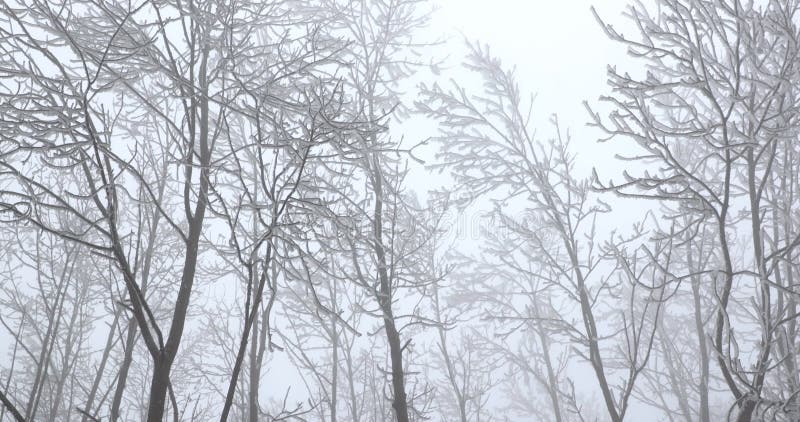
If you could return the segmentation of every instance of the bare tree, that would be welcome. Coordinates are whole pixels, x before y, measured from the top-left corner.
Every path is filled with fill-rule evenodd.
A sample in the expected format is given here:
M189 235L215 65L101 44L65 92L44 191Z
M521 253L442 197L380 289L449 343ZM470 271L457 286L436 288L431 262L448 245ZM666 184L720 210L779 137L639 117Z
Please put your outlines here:
M789 317L785 300L778 304L778 297L792 294L776 281L776 271L782 260L795 252L797 234L773 230L775 213L765 212L770 203L782 195L769 186L776 182L776 165L787 152L786 141L797 135L796 83L797 53L796 2L658 1L658 13L651 13L642 3L630 7L627 14L640 31L637 37L626 37L600 21L609 37L628 46L630 53L648 64L646 75L634 76L609 68L609 84L616 94L601 98L613 108L608 120L592 112L594 123L611 137L631 138L643 153L626 154L627 158L647 164L657 163L658 170L626 175L622 183L597 184L598 188L629 196L683 204L678 211L694 215L687 231L711 225L716 228L716 252L721 258L720 266L698 269L698 274L713 281L718 299L713 337L713 348L719 370L734 399L732 409L738 420L750 420L771 413L778 418L791 417L795 394L779 388L770 380L776 372L771 360L794 361L795 356L776 356L780 339L776 335L794 316ZM750 286L758 289L754 302L747 299ZM748 240L733 236L734 230L747 231ZM745 247L751 254L738 256L736 250ZM752 363L742 362L752 353ZM775 234L781 239L765 240Z
M496 212L498 227L513 235L504 242L510 249L498 253L501 267L526 277L540 278L543 282L560 291L564 298L579 304L581 325L572 325L567 314L555 317L560 323L559 330L571 336L571 342L582 347L579 353L590 364L602 394L610 420L618 421L624 418L635 382L648 360L652 344L652 327L645 322L645 314L658 313L659 305L652 293L645 293L643 307L633 306L634 298L640 298L632 279L639 277L625 257L618 254L606 258L608 246L601 251L596 238L596 218L609 210L605 204L591 198L588 182L574 176L574 159L569 150L569 135L564 133L554 118L556 138L548 144L539 142L533 137L530 125L530 110L523 102L513 72L504 70L499 61L478 45L471 45L466 67L478 73L484 83L485 93L473 94L453 82L452 90L436 85L424 89L418 106L423 113L439 121L444 134L440 137L440 168L450 170L462 187L476 195L498 194L503 204L518 201L535 217L537 224L530 227L520 223L503 211ZM621 293L631 298L628 312L619 312L620 328L611 328L626 334L625 343L618 354L626 374L617 394L610 378L609 355L604 352L601 342L605 337L597 320L598 313L614 313L610 300L602 303L601 294L614 295ZM537 304L522 314L522 321L548 318L541 311L529 312L547 304ZM555 416L562 413L558 398L554 394L551 401ZM604 275L600 265L609 261L617 268ZM540 263L549 269L541 272L530 268L530 263ZM515 253L528 254L519 265L513 261ZM554 375L546 384L552 392L556 389ZM614 281L618 276L631 282Z
M13 87L5 92L4 141L11 143L3 163L3 176L12 185L3 192L3 212L87 247L113 260L123 276L131 310L153 361L148 420L161 420L164 412L171 368L180 347L193 288L201 235L207 206L212 153L218 132L213 132L212 114L224 115L224 107L214 107L210 89L214 78L212 67L218 61L212 49L213 39L224 35L213 26L221 27L232 11L212 2L188 6L144 2L140 4L88 3L66 9L57 3L39 2L26 7L4 3L3 14L9 25L4 28L3 48L7 52L3 77ZM173 214L165 202L155 204L170 229L182 239L183 260L166 335L142 291L141 281L126 236L128 224L122 213L131 190L144 189L150 202L159 200L152 184L152 168L136 168L136 149L120 145L120 135L143 143L147 140L140 128L116 126L116 115L138 110L156 115L156 130L167 138L159 155L165 159L175 153L182 175L183 216ZM54 186L37 174L20 156L32 154L52 169L76 175L77 184ZM64 215L78 220L78 227L70 228L57 223ZM120 86L116 102L108 90ZM63 20L63 12L72 14L72 19ZM138 77L143 70L151 75ZM52 111L60 117L51 120ZM19 88L27 94L17 95Z
M386 125L399 117L402 105L397 85L409 76L418 63L412 58L412 50L416 45L411 35L427 21L420 0L381 0L358 2L335 1L325 1L325 18L330 21L330 36L344 38L350 45L342 59L351 63L344 78L347 95L352 101L348 111L355 121L363 121L368 125L344 144L338 146L342 163L329 164L330 174L348 174L345 184L362 183L362 189L348 191L329 182L321 188L347 199L350 217L361 223L345 224L342 231L350 232L343 246L335 249L348 251L352 264L349 277L369 292L377 304L376 316L381 319L388 347L392 400L395 418L400 422L408 422L414 417L404 364L404 353L411 341L401 339L398 312L395 306L400 289L415 285L414 281L404 278L404 261L419 239L406 237L400 231L411 227L413 209L403 191L405 168L401 156L406 153L403 146L386 131ZM400 220L409 225L404 227Z
M529 417L560 422L634 419L641 408L669 421L757 420L794 421L800 418L798 339L800 248L800 131L799 0L662 0L632 3L624 15L635 32L624 35L593 13L609 40L627 47L634 67L628 71L608 66L609 94L590 106L589 137L613 148L620 161L589 172L590 157L553 116L545 137L537 133L532 100L519 89L519 76L480 44L467 44L466 60L448 83L416 83L441 76L424 48L431 3L424 0L8 0L0 3L0 344L0 421L188 420L409 422L427 420L487 421ZM423 191L414 172L446 173L452 184L441 191ZM412 131L437 123L434 137ZM470 224L447 225L452 212Z

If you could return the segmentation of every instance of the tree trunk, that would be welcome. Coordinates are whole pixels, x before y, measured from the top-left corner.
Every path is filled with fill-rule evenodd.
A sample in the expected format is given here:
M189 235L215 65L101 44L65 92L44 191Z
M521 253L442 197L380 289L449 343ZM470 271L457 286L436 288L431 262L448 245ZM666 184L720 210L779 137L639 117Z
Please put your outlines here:
M692 289L694 309L694 316L695 328L698 340L700 367L700 381L698 386L699 394L699 422L710 422L709 401L708 391L709 385L709 357L702 313L702 306L699 288L700 284L699 276L696 275L692 277ZM689 271L696 271L692 262L692 254L690 251L687 256L689 267Z
M392 383L394 396L392 404L398 422L409 422L407 400L404 385L404 374L402 358L402 348L399 334L395 326L391 309L384 309L384 324L388 342L389 344L392 369Z
M375 195L375 204L373 217L374 247L377 259L380 288L378 300L383 315L384 327L389 347L392 377L393 400L392 404L398 422L409 422L407 398L404 385L404 373L402 355L403 348L401 344L400 336L395 324L392 307L393 291L387 268L387 260L382 240L383 228L382 224L383 206L382 174L379 161L376 157L372 162L373 187Z
M109 328L109 332L98 369L87 400L81 420L83 422L88 422L88 415L93 415L94 402L105 368L112 347L114 343L115 333L118 323L121 311L121 307L118 306L115 312L113 321Z
M112 403L110 414L111 422L116 422L120 416L120 409L122 397L125 389L129 371L133 358L133 352L135 344L136 334L138 327L135 318L131 317L129 320L123 360L120 366L118 379Z
M254 309L253 325L252 330L252 335L253 341L250 342L250 356L249 361L250 365L249 372L248 412L248 422L258 422L258 411L259 407L258 402L259 391L260 373L261 368L258 359L258 342L255 340L258 339L258 318L255 317L255 311L258 309Z
M153 371L150 388L147 422L163 422L163 417L164 413L169 382L170 368L170 363L162 356L154 362Z

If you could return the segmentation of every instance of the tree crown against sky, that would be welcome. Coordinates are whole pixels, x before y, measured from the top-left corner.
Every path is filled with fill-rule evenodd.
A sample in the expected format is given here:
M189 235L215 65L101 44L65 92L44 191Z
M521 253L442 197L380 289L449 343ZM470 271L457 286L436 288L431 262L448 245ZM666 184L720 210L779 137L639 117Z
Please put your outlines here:
M0 354L0 421L102 420L284 420L423 421L586 420L791 421L800 417L800 376L797 351L800 154L798 146L798 1L682 0L631 3L613 10L530 7L536 18L566 16L594 23L595 33L578 40L550 37L575 81L533 76L520 58L470 35L436 37L444 11L424 0L139 0L32 0L0 4ZM598 57L603 69L574 69L600 37L628 57ZM569 94L594 79L598 97ZM557 115L568 101L581 117ZM546 69L556 57L535 57ZM549 94L536 99L537 85Z

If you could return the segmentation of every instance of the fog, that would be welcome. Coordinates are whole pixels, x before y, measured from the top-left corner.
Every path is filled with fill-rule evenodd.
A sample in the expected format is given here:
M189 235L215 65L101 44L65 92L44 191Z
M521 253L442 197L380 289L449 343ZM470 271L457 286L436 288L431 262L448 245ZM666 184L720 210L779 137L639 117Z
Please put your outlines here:
M798 308L800 267L800 142L799 1L680 0L536 1L504 0L7 0L0 10L0 421L558 421L800 421Z

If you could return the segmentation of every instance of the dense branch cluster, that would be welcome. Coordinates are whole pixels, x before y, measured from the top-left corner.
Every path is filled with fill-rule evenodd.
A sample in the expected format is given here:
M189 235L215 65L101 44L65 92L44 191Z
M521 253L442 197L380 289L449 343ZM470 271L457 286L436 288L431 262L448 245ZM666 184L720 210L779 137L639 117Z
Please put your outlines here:
M432 5L418 0L8 0L0 8L0 421L239 420L419 421L602 420L678 420L797 421L800 417L798 305L800 266L800 0L664 0L629 5L625 15L637 32L627 36L594 14L609 39L628 48L632 67L625 72L609 64L607 96L585 103L592 139L575 140L555 115L541 137L532 118L533 98L520 91L516 74L479 43L469 43L459 77L443 81L422 34ZM598 138L619 157L583 175L581 146ZM445 173L453 183L444 192L408 183L411 172ZM449 217L481 214L479 233L465 233ZM415 140L401 132L409 118L436 128ZM433 147L436 155L422 168L418 157ZM637 220L620 222L620 209Z

